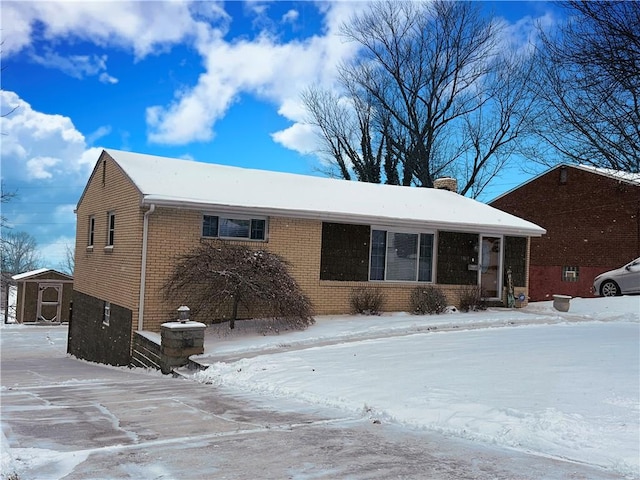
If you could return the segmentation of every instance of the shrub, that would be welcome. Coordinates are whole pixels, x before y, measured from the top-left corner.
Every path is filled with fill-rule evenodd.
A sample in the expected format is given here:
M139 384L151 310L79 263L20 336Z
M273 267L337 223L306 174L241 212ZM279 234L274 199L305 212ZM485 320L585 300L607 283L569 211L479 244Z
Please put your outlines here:
M384 296L381 291L375 288L362 287L351 290L350 303L352 313L370 315L379 315L381 312L385 302Z
M417 286L412 292L410 298L410 312L414 314L439 314L445 312L447 305L447 300L445 295L440 289L432 285Z
M460 296L460 310L465 312L482 310L486 310L486 305L482 295L480 287L476 285L472 286L468 286L463 289Z
M227 304L231 310L229 326L233 330L238 314L238 307L242 305L259 317L284 319L294 327L303 328L314 323L311 302L304 294L289 272L287 263L281 257L266 250L254 250L246 246L217 241L209 243L203 243L193 250L179 258L164 288L165 298L176 304L189 306L193 315L208 315Z

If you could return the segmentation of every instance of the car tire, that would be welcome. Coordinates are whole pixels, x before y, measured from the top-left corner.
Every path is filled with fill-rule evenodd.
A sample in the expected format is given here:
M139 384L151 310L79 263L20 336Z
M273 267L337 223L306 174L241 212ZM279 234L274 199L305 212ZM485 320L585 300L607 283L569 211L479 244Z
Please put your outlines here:
M601 286L600 290L602 296L606 297L619 296L620 292L619 286L615 282L611 280L606 280Z

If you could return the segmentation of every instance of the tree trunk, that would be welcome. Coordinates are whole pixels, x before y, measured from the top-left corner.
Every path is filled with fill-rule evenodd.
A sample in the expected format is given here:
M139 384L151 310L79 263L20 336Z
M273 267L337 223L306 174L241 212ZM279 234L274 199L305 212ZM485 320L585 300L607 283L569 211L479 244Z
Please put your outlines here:
M234 295L233 300L233 304L231 316L229 324L230 328L230 329L234 329L235 325L235 321L237 317L238 306L239 302L239 297Z

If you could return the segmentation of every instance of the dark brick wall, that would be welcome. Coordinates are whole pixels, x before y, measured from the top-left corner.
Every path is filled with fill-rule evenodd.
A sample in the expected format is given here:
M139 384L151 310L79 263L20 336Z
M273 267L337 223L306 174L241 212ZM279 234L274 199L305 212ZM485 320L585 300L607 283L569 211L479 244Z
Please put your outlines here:
M531 238L531 257L530 300L543 300L550 292L560 294L567 292L573 296L590 296L590 287L594 276L605 271L619 267L640 256L640 187L575 167L566 166L566 182L561 182L561 166L554 169L496 200L491 205L502 210L538 224L547 230L547 234L540 238ZM580 267L580 282L562 282L562 266Z
M104 308L104 301L74 290L73 295L73 313L71 321L69 322L68 353L82 359L102 363L121 366L130 364L131 358L132 311L112 303L109 325L103 324Z

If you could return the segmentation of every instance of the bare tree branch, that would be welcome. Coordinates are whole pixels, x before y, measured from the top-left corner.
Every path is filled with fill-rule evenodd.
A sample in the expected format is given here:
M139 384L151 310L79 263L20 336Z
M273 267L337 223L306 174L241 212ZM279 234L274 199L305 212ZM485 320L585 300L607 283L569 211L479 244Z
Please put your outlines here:
M570 18L555 35L542 32L542 45L539 51L539 75L533 85L540 100L538 135L568 161L640 173L640 2L589 2L573 0L562 4L567 10ZM541 163L549 163L549 158L537 158Z
M457 176L462 186L462 192L477 195L508 159L513 145L524 135L533 95L525 86L532 69L523 58L506 54L500 47L500 32L497 25L481 16L479 8L471 3L436 0L432 2L380 2L372 4L366 12L356 16L343 26L342 31L346 38L360 45L362 51L356 60L341 67L341 92L333 95L328 102L311 101L319 98L304 97L305 103L330 155L347 180L354 171L358 180L372 181L431 187L435 177L446 175ZM367 176L357 175L360 163L366 166ZM353 106L347 110L338 109L341 103Z

